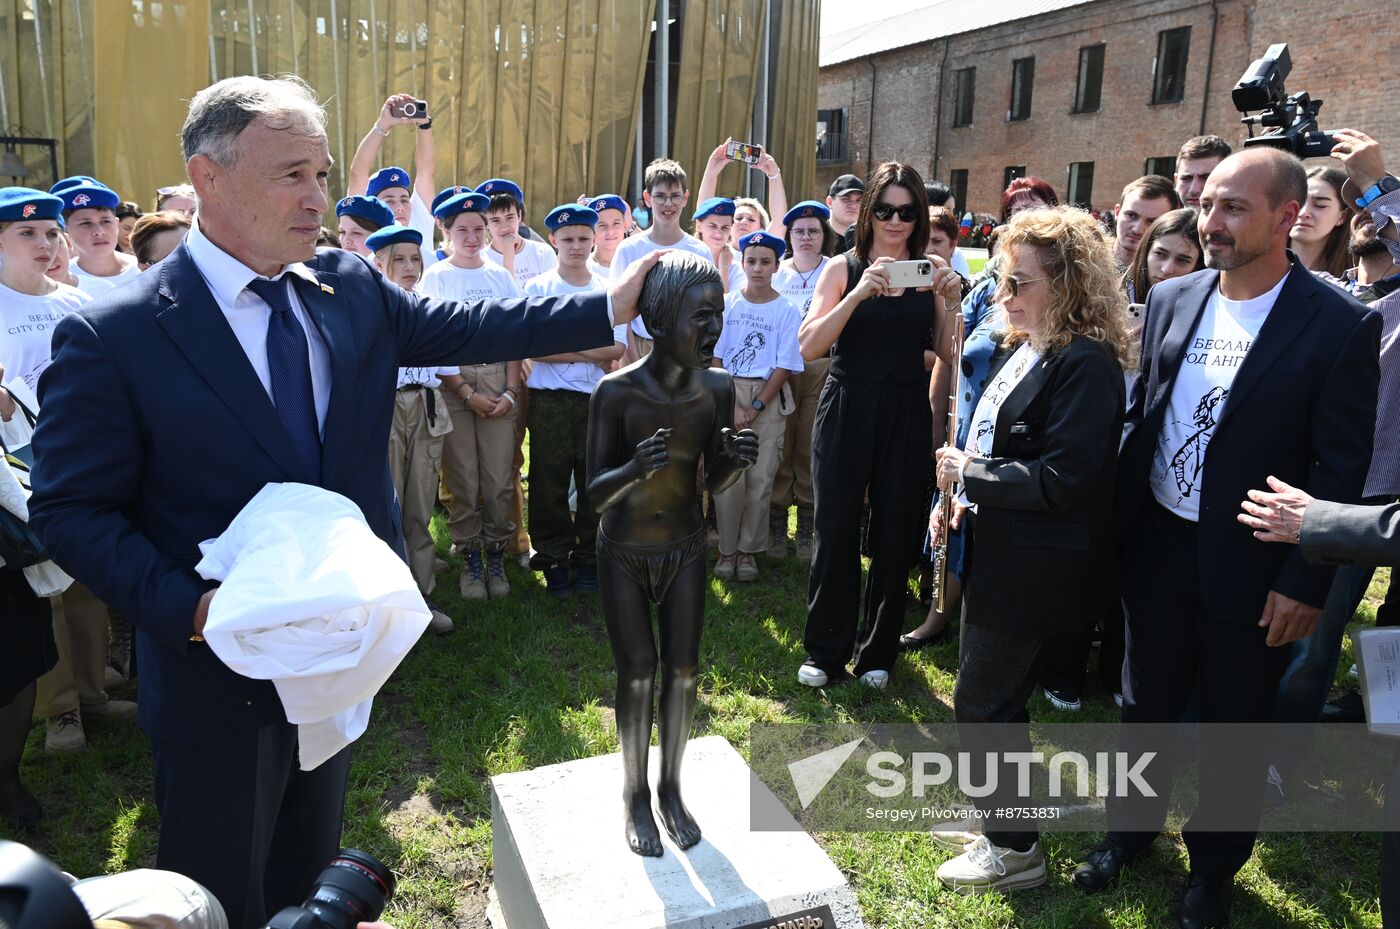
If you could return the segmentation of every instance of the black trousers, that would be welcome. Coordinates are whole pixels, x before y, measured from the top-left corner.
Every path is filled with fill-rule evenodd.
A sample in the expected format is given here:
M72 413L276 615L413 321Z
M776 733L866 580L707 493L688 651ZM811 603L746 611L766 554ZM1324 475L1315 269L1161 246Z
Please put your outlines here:
M351 751L348 747L311 772L299 771L296 752L298 728L283 721L209 745L188 746L153 740L156 803L161 819L156 867L187 875L211 891L225 907L231 929L260 929L280 908L303 903L317 874L338 853Z
M554 564L591 564L595 563L598 517L587 495L587 457L586 444L590 395L576 391L531 389L529 528L535 553L530 566L541 570ZM570 476L576 485L577 514L571 514L568 504Z
M1266 645L1267 630L1257 627L1258 617L1220 616L1204 601L1199 587L1197 525L1172 514L1154 502L1149 503L1123 556L1127 621L1121 751L1159 753L1145 774L1157 797L1109 798L1108 810L1111 836L1131 848L1145 847L1165 824L1175 759L1172 740L1163 738L1161 731L1134 725L1178 723L1195 693L1199 693L1200 723L1258 723L1245 731L1233 726L1228 734L1203 727L1199 736L1199 804L1183 832L1193 872L1215 878L1233 877L1252 853L1261 811L1278 685L1292 650Z
M968 614L961 629L959 667L953 698L953 707L958 728L960 749L969 755L969 784L986 785L989 774L988 753L1003 757L1012 752L1031 753L1027 703L1050 652L1052 640L1003 632L980 624L977 617ZM982 813L984 835L996 846L1027 852L1039 837L1032 818L996 817L994 810L1032 805L1031 798L1019 796L1016 787L1017 768L1014 764L1000 763L996 771L998 790L974 803Z
M809 607L804 642L809 657L828 674L841 673L854 655L856 674L893 668L903 623L909 571L916 558L917 542L927 525L927 511L919 510L930 451L931 415L924 384L867 383L832 376L820 395L813 442L813 475L815 540L809 578ZM869 539L870 559L861 619L860 511L868 490L870 509Z
M1093 633L1089 631L1056 638L1052 641L1040 682L1046 688L1081 696L1085 689L1088 659L1092 649ZM1121 602L1116 600L1101 615L1099 625L1102 631L1098 660L1098 677L1105 691L1110 694L1121 693L1124 655L1125 619Z

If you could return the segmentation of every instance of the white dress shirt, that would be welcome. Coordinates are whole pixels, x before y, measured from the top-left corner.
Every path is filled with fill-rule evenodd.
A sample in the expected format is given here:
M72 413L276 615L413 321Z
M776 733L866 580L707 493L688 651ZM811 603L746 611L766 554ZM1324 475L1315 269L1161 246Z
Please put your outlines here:
M186 238L186 244L196 267L200 272L269 397L273 396L270 370L266 350L267 331L272 310L263 300L247 289L247 285L260 276L204 236L196 220ZM323 430L332 386L330 355L322 336L288 281L289 298L292 310L307 336L314 399L319 427ZM286 266L273 280L284 280L287 273L294 274L315 286L320 285L314 273L302 262Z

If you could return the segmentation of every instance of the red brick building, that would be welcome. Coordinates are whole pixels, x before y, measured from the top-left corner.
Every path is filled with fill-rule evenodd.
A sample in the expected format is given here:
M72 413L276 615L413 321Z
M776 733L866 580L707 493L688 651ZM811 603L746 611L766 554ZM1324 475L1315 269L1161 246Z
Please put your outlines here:
M1252 60L1276 42L1288 42L1293 65L1285 89L1323 99L1320 128L1357 127L1381 140L1393 169L1400 166L1400 123L1386 94L1384 35L1400 36L1400 4L1390 0L1008 0L985 4L944 0L927 8L823 37L818 101L819 185L847 172L864 176L872 166L890 158L909 162L927 177L949 182L959 194L959 207L994 213L1008 178L1026 173L1046 179L1066 200L1111 208L1127 182L1153 170L1170 175L1179 143L1194 135L1214 132L1238 147L1246 133L1229 93Z

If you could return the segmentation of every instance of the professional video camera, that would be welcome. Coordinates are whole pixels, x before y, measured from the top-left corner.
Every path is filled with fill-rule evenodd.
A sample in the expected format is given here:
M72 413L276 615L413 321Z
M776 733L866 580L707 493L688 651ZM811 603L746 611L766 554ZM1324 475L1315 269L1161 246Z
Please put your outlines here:
M1252 111L1264 112L1242 117L1241 121L1250 127L1250 137L1245 140L1244 146L1270 146L1290 151L1300 158L1324 157L1330 153L1334 143L1332 133L1319 130L1317 116L1323 101L1311 99L1305 91L1286 96L1284 82L1291 70L1291 61L1286 42L1270 46L1262 57L1252 62L1232 91L1232 101L1238 111L1248 114ZM1254 125L1273 128L1259 135L1253 135Z
M354 929L359 922L371 922L377 920L394 894L396 883L391 871L373 856L355 849L344 849L319 875L306 902L300 906L285 908L272 918L265 929Z

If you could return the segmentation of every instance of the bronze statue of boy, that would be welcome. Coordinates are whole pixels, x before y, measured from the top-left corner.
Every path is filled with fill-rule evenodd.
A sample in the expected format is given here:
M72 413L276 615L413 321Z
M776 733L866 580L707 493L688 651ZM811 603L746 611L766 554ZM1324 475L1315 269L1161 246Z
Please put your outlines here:
M659 732L661 759L657 804L662 823L679 847L686 850L700 841L701 831L681 800L680 769L693 718L707 573L705 536L696 493L697 471L703 458L706 484L713 496L730 486L757 459L759 444L754 430L733 431L734 388L728 372L710 365L721 332L724 294L716 266L688 253L670 252L647 274L639 302L641 318L654 339L653 351L642 360L601 379L591 399L587 445L588 495L601 517L596 546L601 600L618 674L616 714L624 766L625 833L631 849L642 856L663 854L647 774L658 651L652 631L651 603L658 604L661 676Z

